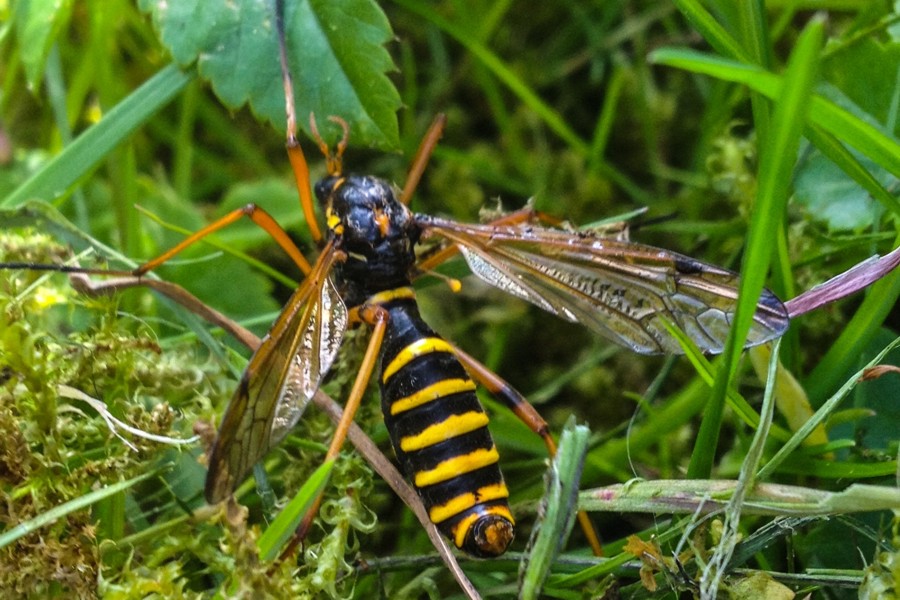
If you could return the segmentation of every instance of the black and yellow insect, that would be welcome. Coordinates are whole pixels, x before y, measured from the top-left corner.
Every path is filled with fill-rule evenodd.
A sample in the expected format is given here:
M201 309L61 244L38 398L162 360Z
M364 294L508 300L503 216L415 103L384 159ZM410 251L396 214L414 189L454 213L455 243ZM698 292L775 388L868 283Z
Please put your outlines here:
M329 158L329 175L315 185L315 193L324 210L327 226L322 252L313 266L302 265L308 274L252 359L226 413L211 457L206 492L210 503L225 499L253 465L291 429L332 363L348 323L366 322L373 330L362 369L351 392L346 413L352 416L376 363L381 365L379 380L386 425L402 468L421 496L432 520L457 547L480 557L502 554L512 539L514 521L507 503L508 493L499 470L497 451L486 428L488 419L476 398L474 376L505 401L552 445L545 424L518 394L472 359L435 334L420 318L411 281L420 272L414 248L423 237L439 236L447 240L447 253L460 250L474 273L487 282L569 320L577 322L640 353L673 353L681 350L663 320L682 328L704 351L719 352L723 347L737 298L735 274L668 251L637 244L538 226L525 212L489 225L468 225L411 212L406 205L411 193L409 184L398 200L388 182L369 176L344 175L340 166L344 143ZM782 334L789 322L783 304L766 290L758 305L747 345L759 344ZM288 144L295 164L303 206L312 215L307 169L297 144ZM443 125L436 121L413 170L418 173ZM243 211L262 222L256 207ZM215 223L197 236L221 226Z
M195 242L246 215L268 232L302 269L305 276L249 363L224 416L210 457L205 497L212 503L228 498L254 465L294 427L333 363L347 328L361 322L372 328L369 344L328 455L336 454L377 364L386 425L403 471L417 489L434 523L458 548L478 556L497 556L505 551L514 537L514 523L496 449L487 428L488 418L475 396L476 380L513 409L554 451L547 425L517 392L471 357L434 333L419 315L412 280L456 252L460 252L475 275L494 286L642 354L682 352L668 325L678 326L705 352L722 351L736 306L738 275L669 251L592 234L544 227L540 216L524 212L484 225L465 224L413 212L407 207L418 179L443 126L441 119L434 124L417 155L407 185L398 197L389 183L371 176L344 175L341 160L347 136L333 153L319 140L328 157L328 176L314 185L315 195L323 209L327 228L323 235L317 227L307 164L294 135L293 102L282 42L282 61L288 110L288 148L307 222L321 251L312 265L273 218L254 205L245 206L195 233L164 254L131 272L141 277ZM746 345L757 345L781 335L790 323L786 309L773 294L765 289L757 306ZM443 239L443 249L422 261L416 258L416 245L427 237Z
M499 380L483 375L483 368L433 332L419 316L412 281L417 272L415 246L424 236L442 236L462 252L473 272L487 282L641 353L678 353L680 348L663 323L664 318L682 328L704 351L717 352L723 349L736 299L736 274L667 251L637 244L536 226L526 218L485 225L468 225L411 212L387 182L371 176L343 175L339 152L330 158L330 175L315 185L315 193L325 212L327 227L324 250L252 359L222 423L210 461L206 496L211 503L225 498L269 448L280 441L293 426L331 364L349 321L362 321L373 327L369 352L348 404L355 405L376 362L382 366L379 378L386 426L405 475L413 482L434 522L459 548L479 556L502 554L512 539L514 521L507 504L508 493L499 470L497 451L487 430L488 419L475 396L475 384L461 362L519 412L529 412L524 401ZM758 305L747 345L759 344L782 334L789 322L783 304L766 290ZM543 421L536 417L526 419L541 435L547 435Z

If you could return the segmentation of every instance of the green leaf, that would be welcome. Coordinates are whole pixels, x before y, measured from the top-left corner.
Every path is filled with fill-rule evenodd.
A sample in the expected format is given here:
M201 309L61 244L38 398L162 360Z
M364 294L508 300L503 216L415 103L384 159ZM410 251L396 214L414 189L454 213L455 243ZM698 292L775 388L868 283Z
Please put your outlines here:
M790 440L783 444L775 454L760 471L758 475L759 479L767 477L777 470L780 464L821 424L835 411L839 404L861 380L866 369L882 363L887 354L900 344L899 337L885 347L882 351L854 376L847 380L835 394L831 396L801 428L797 430Z
M834 136L824 131L818 126L812 125L806 129L805 135L816 148L820 152L826 156L848 176L854 182L881 204L884 208L896 214L900 214L900 204L888 189L879 180L875 175L885 171L877 169L873 172ZM802 164L797 171L804 169ZM887 176L881 176L881 179L886 180ZM871 161L867 161L867 165L872 165Z
M674 4L712 47L719 53L729 57L744 61L750 61L749 55L727 31L719 24L708 10L697 0L674 0Z
M859 231L872 227L882 215L882 207L872 199L869 193L852 179L832 161L816 149L797 171L795 179L795 201L805 207L810 219L823 223L831 232L846 231ZM860 159L867 173L877 173L882 185L886 187L888 183L895 180L867 159Z
M897 179L859 153L845 149L841 144L814 126L807 129L807 136L816 148L798 168L795 177L795 200L808 209L809 217L824 223L831 231L857 231L873 225L881 215L881 211L872 201L871 195L886 208L897 212L897 201L892 195L883 193L893 188ZM819 87L819 93L860 120L876 128L880 126L877 120L861 106L856 104L840 90L827 84Z
M72 0L21 0L13 5L15 16L15 28L21 53L20 58L23 65L28 83L34 89L39 87L49 52L59 33L68 23L72 10Z
M285 8L285 24L290 68L293 72L298 123L308 131L308 116L313 113L324 127L327 116L339 116L351 125L351 136L355 143L391 150L400 146L396 112L400 105L399 95L385 74L395 66L383 45L393 37L389 23L380 8L370 0L349 0L335 3L328 0L306 0L299 2L288 2ZM281 75L273 3L257 0L244 0L223 4L210 0L140 0L140 8L151 13L163 41L179 65L188 66L196 61L198 70L226 106L235 109L247 104L256 115L283 131L285 122L285 103Z
M864 444L866 448L874 450L870 456L876 456L883 451L885 460L896 455L897 437L897 424L900 420L900 405L896 400L900 395L900 372L868 379L865 386L859 386L854 390L852 400L853 409L845 410L843 417L847 418L855 414L860 416L868 412L868 416L849 423L842 431L847 431L858 444ZM885 328L880 330L866 350L866 357L896 334ZM886 357L880 365L900 367L900 358L895 353ZM829 426L836 421L834 413L828 420Z
M723 409L730 379L736 369L740 351L749 330L764 283L777 238L780 234L794 162L783 158L797 155L810 94L818 73L818 56L823 43L824 27L821 19L814 19L804 30L791 56L772 116L771 134L761 150L756 202L752 215L741 273L738 302L722 361L724 366L717 375L707 410L699 432L687 475L696 478L708 476L712 467L712 455L708 449L717 447Z

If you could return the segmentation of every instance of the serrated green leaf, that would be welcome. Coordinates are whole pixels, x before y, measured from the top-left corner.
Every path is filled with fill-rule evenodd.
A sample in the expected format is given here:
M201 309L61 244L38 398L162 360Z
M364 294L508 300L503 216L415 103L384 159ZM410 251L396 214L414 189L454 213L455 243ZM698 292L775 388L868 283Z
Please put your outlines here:
M48 54L59 32L68 22L72 9L73 0L21 0L14 5L15 15L15 27L21 53L20 58L23 65L28 83L33 88L37 88L40 84Z
M389 23L380 8L370 0L304 0L285 4L286 40L294 84L299 125L309 131L308 115L315 114L324 131L327 116L338 116L349 122L353 143L394 150L400 145L396 112L400 105L399 95L385 73L395 67L384 46L393 36ZM140 9L151 12L164 43L180 65L187 66L196 61L198 70L226 106L235 109L247 104L257 116L284 131L285 108L274 14L274 3L269 0L242 0L224 5L210 0L183 0L177 3L158 0L140 0Z

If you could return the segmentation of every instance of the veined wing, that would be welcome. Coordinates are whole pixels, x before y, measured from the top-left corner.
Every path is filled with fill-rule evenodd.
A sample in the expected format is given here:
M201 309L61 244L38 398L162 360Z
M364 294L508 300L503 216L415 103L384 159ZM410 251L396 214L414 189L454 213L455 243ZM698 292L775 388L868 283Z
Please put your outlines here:
M590 235L530 226L469 225L417 214L417 222L457 244L473 272L486 282L568 320L580 323L610 340L643 354L667 353L678 354L683 352L662 321L667 319L681 328L703 351L716 353L723 350L735 309L739 276L734 273L667 250ZM788 328L789 317L781 301L768 290L764 290L758 304L747 342L748 347L776 338Z
M251 359L224 416L210 457L206 485L206 498L211 504L228 496L269 449L278 444L296 424L336 356L347 326L347 309L328 275L334 262L333 249L328 245L310 273L293 295Z

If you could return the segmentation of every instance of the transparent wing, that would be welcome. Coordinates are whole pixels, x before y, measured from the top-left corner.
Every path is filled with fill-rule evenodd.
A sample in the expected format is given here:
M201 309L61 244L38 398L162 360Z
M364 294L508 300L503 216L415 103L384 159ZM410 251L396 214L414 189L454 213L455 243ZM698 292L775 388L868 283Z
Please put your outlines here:
M206 485L206 498L212 504L228 496L270 448L279 443L296 424L334 360L347 327L347 310L340 296L328 276L333 260L332 252L325 250L310 274L293 295L251 359L224 416L210 457Z
M665 318L677 325L705 352L721 352L734 316L739 275L673 252L644 245L589 235L530 226L469 225L417 214L418 223L456 243L474 273L488 283L570 321L580 323L610 340L643 354L667 353L679 355L683 351L662 323ZM787 329L789 317L781 301L768 290L764 290L758 304L747 342L748 347L778 337Z

